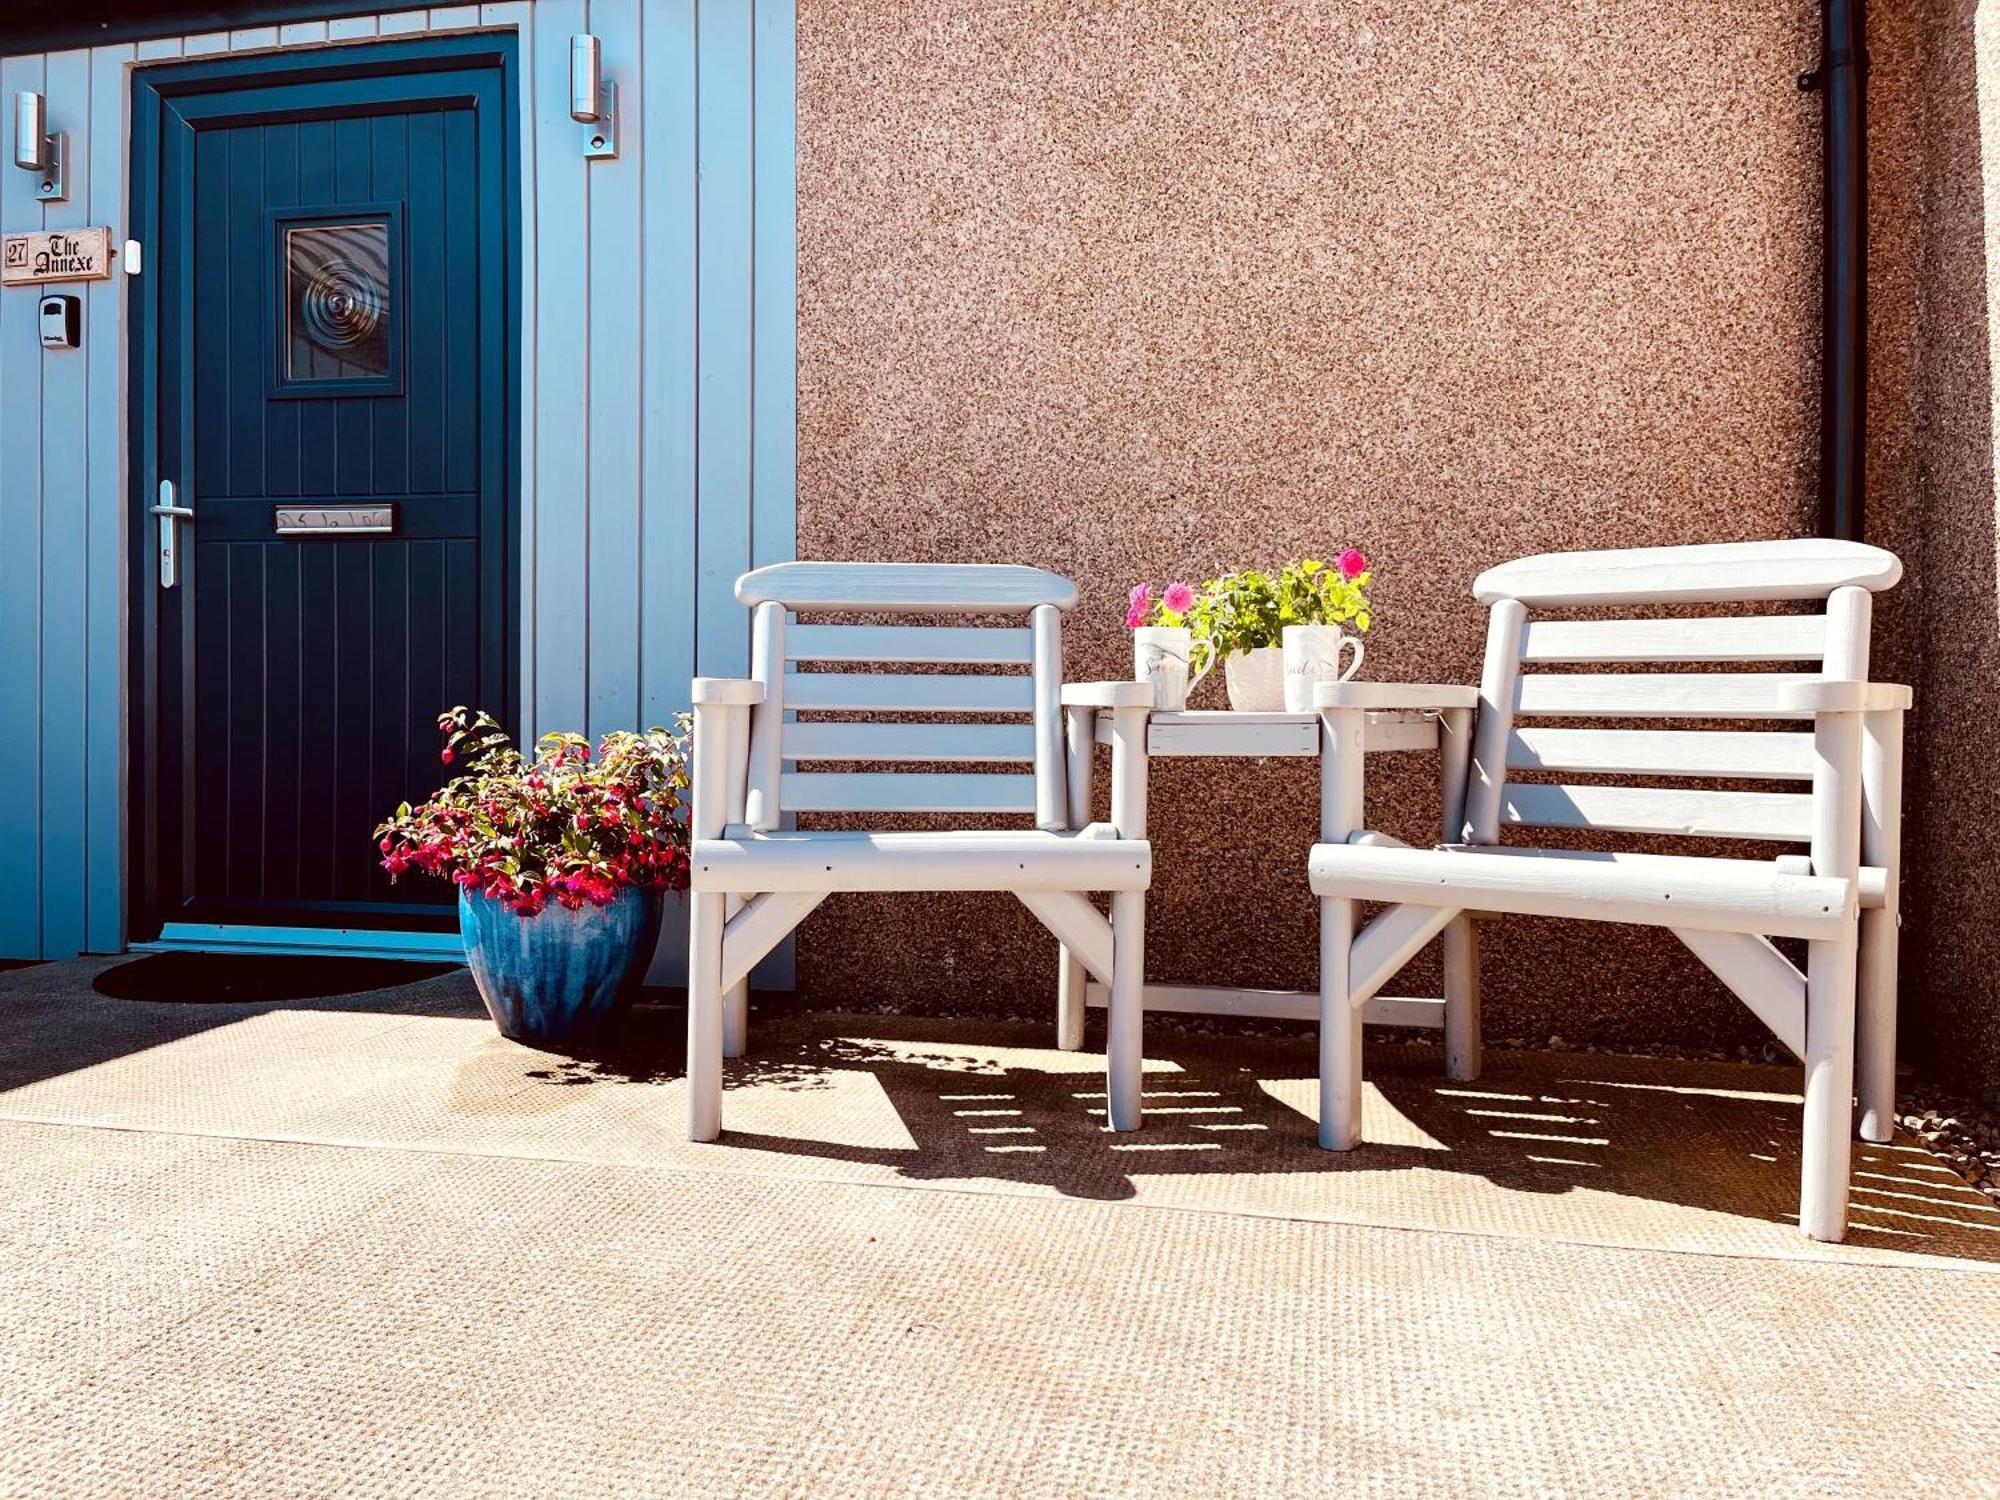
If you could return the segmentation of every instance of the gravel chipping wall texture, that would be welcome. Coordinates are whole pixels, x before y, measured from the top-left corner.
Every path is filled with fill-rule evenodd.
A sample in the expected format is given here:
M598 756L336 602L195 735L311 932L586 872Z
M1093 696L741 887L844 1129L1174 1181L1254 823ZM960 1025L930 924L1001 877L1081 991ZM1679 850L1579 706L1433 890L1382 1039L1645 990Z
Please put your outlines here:
M1531 551L1809 533L1815 522L1818 431L1820 105L1794 81L1818 54L1815 4L1728 0L1672 10L1584 0L1297 0L1293 3L801 0L799 11L799 556L1039 563L1080 580L1085 596L1066 633L1071 676L1128 675L1124 589L1360 544L1380 566L1368 674L1379 679L1474 681L1484 626L1468 585L1480 568ZM1933 919L1992 950L1990 862L1950 808L1993 803L1980 724L1990 724L1996 645L1983 203L1970 4L1912 2L1870 7L1872 429L1869 536L1904 553L1910 579L1879 611L1878 675L1917 682L1937 728L1919 719L1910 855L1931 864L1910 893L1909 1050L2000 1084L2000 955L1923 953ZM1155 978L1307 987L1314 981L1314 916L1302 868L1317 822L1309 765L1178 762L1153 771L1155 875L1148 967ZM1759 1043L1759 1026L1665 934L1515 921L1486 934L1490 1033L1612 1042ZM800 934L800 984L825 1003L1035 1010L1052 1002L1053 948L1024 912L988 897L836 898ZM1405 836L1432 836L1434 763L1408 756L1371 762L1371 821ZM1942 666L1916 642L1959 631Z
M1907 303L1915 322L1910 380L1918 437L1911 478L1917 532L1919 699L1909 797L1914 816L1905 840L1905 858L1913 878L1904 988L1904 1049L1992 1101L2000 1102L2000 849L1993 811L2000 788L1993 743L2000 702L2000 583L1996 583L1995 404L1990 364L2000 317L1988 269L2000 248L2000 10L1965 0L1935 0L1928 8L1921 91L1920 154L1908 179L1922 185L1915 210L1923 229L1920 284Z

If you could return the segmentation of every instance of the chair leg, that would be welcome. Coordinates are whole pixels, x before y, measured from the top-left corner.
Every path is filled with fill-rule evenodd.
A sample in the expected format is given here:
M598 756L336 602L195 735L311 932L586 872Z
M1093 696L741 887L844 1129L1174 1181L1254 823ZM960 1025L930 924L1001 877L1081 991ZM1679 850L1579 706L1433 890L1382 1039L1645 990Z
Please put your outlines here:
M726 1058L739 1058L747 1052L748 1004L749 983L747 978L725 992L723 1002L722 1055Z
M691 896L688 1002L687 1083L688 1097L688 1138L697 1142L715 1141L721 1130L722 1065L725 998L721 982L725 896L721 893L697 892Z
M1142 1113L1143 1067L1143 1006L1145 891L1120 891L1111 896L1113 955L1107 1022L1107 1117L1112 1130L1128 1131L1140 1128Z
M1445 1011L1445 1071L1447 1078L1460 1083L1478 1079L1482 1064L1480 1020L1480 984L1478 934L1470 915L1460 915L1449 924L1442 935L1442 958Z
M725 1059L742 1057L747 1049L748 1005L748 976L725 992L723 1001L722 1054ZM725 897L724 910L725 925L739 913L745 904L742 895L730 894Z
M1345 898L1321 897L1320 914L1319 1143L1325 1150L1350 1150L1361 1142L1362 1057L1362 1011L1351 1003L1350 961L1354 930L1354 902Z
M1890 909L1873 909L1861 912L1857 985L1856 1054L1859 1109L1858 1134L1865 1140L1884 1144L1892 1139L1895 1126L1895 1104L1899 939L1898 918L1892 902Z
M1853 1111L1857 931L1851 925L1841 937L1808 945L1805 1086L1800 1208L1801 1230L1816 1240L1838 1242L1845 1236Z
M1056 1045L1060 1050L1075 1051L1083 1048L1088 975L1083 963L1066 948L1059 948L1059 959L1056 1032Z

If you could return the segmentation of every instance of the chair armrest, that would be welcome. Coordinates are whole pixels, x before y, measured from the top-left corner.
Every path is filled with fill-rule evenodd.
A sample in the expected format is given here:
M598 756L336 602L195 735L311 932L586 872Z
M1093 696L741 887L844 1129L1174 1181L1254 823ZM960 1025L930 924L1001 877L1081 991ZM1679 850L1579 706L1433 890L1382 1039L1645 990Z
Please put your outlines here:
M1349 834L1346 841L1350 845L1377 848L1392 848L1405 849L1412 847L1405 842L1381 831L1369 829L1360 829Z
M1155 704L1154 687L1149 681L1118 680L1063 685L1060 698L1066 709L1107 712L1111 726L1111 770L1110 825L1120 839L1143 839L1146 835L1148 762L1148 716ZM1097 713L1083 712L1069 715L1070 790L1073 802L1079 795L1087 798L1089 785L1088 761L1092 738L1088 730ZM1080 815L1073 806L1072 817Z
M1829 679L1788 685L1779 690L1779 704L1787 711L1816 714L1827 713L1896 711L1908 710L1913 700L1912 690L1904 685Z
M697 677L691 682L691 700L694 705L689 832L692 839L719 838L728 822L742 820L751 708L766 701L766 685L757 680Z
M1066 707L1087 707L1105 709L1153 708L1154 704L1154 689L1149 681L1125 680L1063 684L1060 702Z
M1478 690L1468 686L1349 681L1319 683L1314 690L1313 701L1316 709L1424 710L1469 709L1477 707Z
M695 677L691 685L691 702L698 706L754 706L765 702L766 685L756 680L706 677Z

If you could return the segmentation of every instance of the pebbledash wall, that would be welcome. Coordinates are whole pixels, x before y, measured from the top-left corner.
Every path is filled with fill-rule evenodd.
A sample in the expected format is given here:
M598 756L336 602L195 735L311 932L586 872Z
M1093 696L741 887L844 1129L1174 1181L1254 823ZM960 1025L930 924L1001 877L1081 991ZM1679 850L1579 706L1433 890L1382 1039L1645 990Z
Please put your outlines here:
M43 207L26 171L0 170L0 221L8 230L128 223L129 69L157 60L486 28L518 31L524 99L521 487L523 694L531 729L672 722L695 671L731 675L747 668L747 645L732 582L747 567L792 555L794 503L794 21L791 0L517 0L262 26L0 58L0 92L43 91L52 124L69 132L73 160L69 201ZM0 295L0 741L0 956L61 956L122 946L126 644L125 277L86 284L85 348L44 359L30 293ZM606 74L620 84L619 158L588 164L568 112L570 35L589 30L601 39ZM656 977L678 983L679 931L665 939Z
M1370 676L1475 681L1484 623L1469 582L1487 564L1535 550L1808 534L1816 523L1821 109L1795 80L1818 57L1818 6L1801 0L1718 0L1668 11L1601 0L1302 0L1254 7L1158 0L1096 4L800 0L800 555L1039 561L1084 582L1085 600L1066 634L1075 675L1124 675L1129 661L1119 618L1125 588L1359 543L1380 565ZM1899 0L1869 6L1871 409L1868 534L1908 563L1907 581L1878 611L1877 672L1918 685L1906 911L1905 1053L1976 1087L2000 1091L2000 942L1992 923L1996 618L1990 349L1996 156L1994 4ZM1315 832L1313 783L1296 766L1155 768L1152 977L1309 986L1315 921L1300 858ZM1488 930L1488 1030L1500 1038L1761 1045L1757 1024L1666 936L1520 920ZM925 896L829 902L800 933L800 982L821 1003L1038 1007L1051 991L1048 947L1023 913L976 899ZM1375 820L1407 836L1432 836L1432 768L1412 757L1371 764Z

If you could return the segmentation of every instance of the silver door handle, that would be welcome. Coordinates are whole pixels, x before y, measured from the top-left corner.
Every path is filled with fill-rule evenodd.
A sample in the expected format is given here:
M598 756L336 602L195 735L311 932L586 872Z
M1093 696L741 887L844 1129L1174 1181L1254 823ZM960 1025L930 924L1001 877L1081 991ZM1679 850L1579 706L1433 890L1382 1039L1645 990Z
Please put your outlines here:
M193 521L193 509L175 504L175 489L172 481L162 479L159 485L159 503L150 508L150 514L158 518L158 556L159 586L164 589L174 588L178 582L178 521Z

